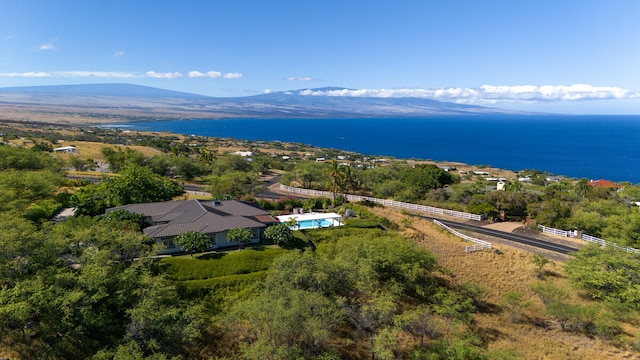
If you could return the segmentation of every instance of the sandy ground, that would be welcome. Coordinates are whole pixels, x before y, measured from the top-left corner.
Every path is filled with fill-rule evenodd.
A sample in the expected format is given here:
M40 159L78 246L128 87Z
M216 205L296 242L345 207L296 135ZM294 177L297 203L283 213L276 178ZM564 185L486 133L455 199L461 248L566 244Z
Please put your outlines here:
M519 222L497 222L495 223L491 223L483 226L483 227L495 230L507 232L511 233L512 232L516 229L524 227L523 226L523 224Z

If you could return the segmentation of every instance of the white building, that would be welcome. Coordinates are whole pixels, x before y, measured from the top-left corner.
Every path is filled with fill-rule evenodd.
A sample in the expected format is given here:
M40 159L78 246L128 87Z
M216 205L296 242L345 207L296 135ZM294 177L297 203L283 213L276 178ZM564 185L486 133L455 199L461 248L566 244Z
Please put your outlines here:
M54 148L53 151L56 152L77 153L77 149L73 146L63 146L65 147Z

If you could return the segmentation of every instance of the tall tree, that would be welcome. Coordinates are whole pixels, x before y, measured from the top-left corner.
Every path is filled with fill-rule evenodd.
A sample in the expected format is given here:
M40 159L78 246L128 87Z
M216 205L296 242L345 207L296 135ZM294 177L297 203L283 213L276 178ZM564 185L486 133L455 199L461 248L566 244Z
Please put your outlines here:
M251 230L247 228L233 228L228 230L227 237L228 242L237 242L240 250L245 245L249 243L253 236Z
M182 248L189 253L192 258L194 252L200 252L205 250L211 247L211 240L208 235L201 232L193 231L188 231L175 237L174 241Z
M131 165L125 169L117 176L112 178L104 177L102 184L93 184L83 187L71 197L70 203L76 207L76 214L93 216L103 213L106 208L128 204L167 201L183 192L183 187L173 180L154 173L148 168L137 165Z
M132 149L128 147L124 148L124 150L120 147L113 148L107 147L101 150L102 154L109 165L110 169L114 172L118 172L123 169L130 165L143 165L146 161L144 154L139 151Z
M345 177L345 173L341 169L340 164L335 160L333 160L327 164L326 172L329 178L334 201L336 199L338 190L342 185Z
M640 279L637 275L640 271L640 255L626 251L610 245L603 248L595 243L582 248L565 264L565 268L571 280L576 286L585 290L589 296L595 299L628 304L640 310Z
M343 176L342 177L343 179L342 184L342 188L346 194L350 194L350 193L358 188L360 184L355 174L352 169L352 167L347 165L342 167Z
M174 170L174 174L187 181L190 181L199 176L206 174L208 170L198 162L192 159L187 156L173 156L171 159L173 163Z
M280 223L269 227L265 231L265 236L267 239L272 241L276 244L280 245L281 247L285 247L291 243L294 239L293 231L290 228L288 224L284 223Z
M258 193L262 188L262 184L254 173L250 173L239 171L229 171L217 176L211 176L206 179L210 186L210 192L214 198L219 198L220 195L230 195L234 198L238 198L244 196L252 196Z

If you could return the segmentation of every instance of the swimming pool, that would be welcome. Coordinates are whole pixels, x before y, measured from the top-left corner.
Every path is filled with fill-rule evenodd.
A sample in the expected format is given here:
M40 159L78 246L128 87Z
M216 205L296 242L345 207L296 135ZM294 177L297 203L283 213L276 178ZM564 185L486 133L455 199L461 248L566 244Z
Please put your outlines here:
M334 226L333 222L326 219L320 219L318 220L308 220L298 221L297 224L297 229L311 229L321 227L329 227Z

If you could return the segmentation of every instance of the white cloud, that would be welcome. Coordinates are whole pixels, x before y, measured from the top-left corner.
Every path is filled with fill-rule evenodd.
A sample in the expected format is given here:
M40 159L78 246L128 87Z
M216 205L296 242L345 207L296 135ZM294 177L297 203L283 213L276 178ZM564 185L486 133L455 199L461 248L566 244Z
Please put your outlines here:
M402 89L350 89L328 90L303 90L299 92L300 95L319 96L377 97L382 98L424 98L472 104L494 104L502 102L532 102L569 101L611 99L623 99L640 98L640 93L616 87L600 87L584 84L575 84L570 86L556 85L533 86L535 85L503 86L484 85L478 88Z
M50 77L51 75L50 73L44 72L26 72L24 73L0 73L0 77Z
M55 50L55 43L57 43L57 39L54 39L47 43L39 46L38 49L42 51L46 51Z
M292 76L285 79L288 81L313 81L316 80L311 77L294 77Z
M112 54L115 57L124 57L125 54L124 51L118 51Z
M123 72L101 71L83 71L62 71L40 72L10 72L0 73L0 77L57 77L61 78L78 77L120 78L138 78L145 77L161 79L175 79L180 78L184 75L180 72L169 72L161 73L153 71L149 71L143 74L135 72ZM209 71L205 73L197 71L191 71L186 75L190 78L199 78L199 77L232 79L241 78L243 74L237 73L223 73L215 71Z
M201 72L199 71L191 71L188 73L188 77L193 78L203 78L201 77L214 78L235 79L240 78L244 75L241 74L236 72L230 73L223 73L216 71Z
M222 77L222 73L217 71L209 71L205 73L198 71L190 71L187 75L191 78L201 77L216 78Z
M235 79L242 78L243 76L241 73L233 72L229 73L225 73L223 76L223 78L228 79Z
M136 73L126 72L118 72L96 71L55 71L53 72L34 72L12 73L0 73L0 77L59 77L63 78L76 77L90 77L113 78L131 78L140 77L140 75Z
M140 75L136 73L128 72L119 72L97 71L60 71L51 73L53 76L64 77L90 77L113 78L131 78L140 77Z
M153 71L149 71L145 73L145 76L153 78L164 79L174 79L182 77L182 73L178 72L174 72L158 73Z
M268 94L272 93L272 90L270 89L265 89L263 92L263 94Z
M193 78L201 77L205 77L207 75L203 73L198 71L191 71L188 73L188 77Z

